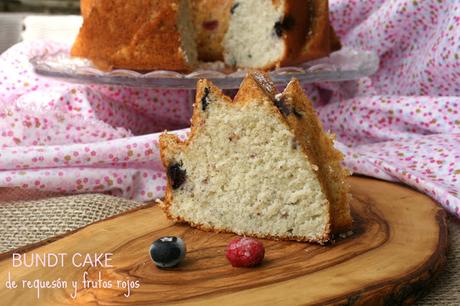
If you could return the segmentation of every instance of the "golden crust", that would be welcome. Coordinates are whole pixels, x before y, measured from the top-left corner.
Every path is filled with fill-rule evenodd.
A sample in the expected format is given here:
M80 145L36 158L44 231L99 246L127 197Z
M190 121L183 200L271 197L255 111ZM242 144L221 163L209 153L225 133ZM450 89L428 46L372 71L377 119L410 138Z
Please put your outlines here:
M193 140L199 131L202 122L201 99L207 87L213 96L233 104L244 103L251 101L256 101L260 103L268 103L272 106L273 114L283 121L295 134L301 146L311 163L318 166L318 176L324 192L329 200L329 211L330 219L324 235L315 238L282 236L248 235L261 238L325 243L330 240L332 233L348 230L351 226L351 217L349 211L348 194L349 188L344 181L347 173L340 165L342 158L341 153L334 149L331 138L325 134L312 106L303 93L300 84L296 81L290 82L283 95L292 111L289 115L284 115L274 106L275 90L273 84L267 80L266 76L259 73L251 73L245 79L238 93L233 101L222 93L222 91L207 80L199 80L197 87L197 92L192 121L191 133L186 141L182 141L174 135L164 134L160 135L160 144L161 160L166 169L173 161L178 152L184 151ZM168 218L174 221L187 223L194 227L207 231L224 232L229 232L221 229L191 222L180 216L173 216L170 211L173 199L173 195L170 178L168 179L164 201L160 205ZM326 185L325 180L330 178L343 182L337 196L338 200L332 195L334 191ZM331 166L332 172L326 172L326 162ZM311 139L302 136L306 134L313 134ZM311 147L317 147L317 151L313 151ZM301 113L304 117L298 118Z
M115 0L94 1L88 17L84 19L84 23L71 51L72 56L82 57L91 59L100 69L123 68L137 70L159 70L164 69L180 71L189 71L193 68L187 63L181 47L181 37L178 31L176 21L178 17L179 0L164 1L160 0L139 0L133 1Z
M93 5L96 1L97 0L80 0L80 6L81 14L83 18L87 18L89 15Z

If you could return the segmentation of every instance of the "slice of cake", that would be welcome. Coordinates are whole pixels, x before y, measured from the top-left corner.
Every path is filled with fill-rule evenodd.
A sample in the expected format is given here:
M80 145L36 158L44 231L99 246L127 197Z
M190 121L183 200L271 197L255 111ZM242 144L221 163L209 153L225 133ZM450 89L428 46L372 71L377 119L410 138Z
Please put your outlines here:
M348 188L346 181L347 172L340 166L341 154L334 149L331 137L324 132L311 104L303 93L298 81L292 81L282 94L276 95L273 83L260 73L253 73L246 77L237 95L233 101L207 80L201 80L198 84L190 137L183 143L175 135L165 134L160 137L161 159L167 171L168 180L165 198L161 205L167 216L173 220L186 222L204 230L231 232L241 235L303 241L326 242L331 238L331 234L348 230L351 225Z
M138 0L134 1L116 0L84 1L85 7L82 8L86 17L71 51L72 56L88 58L98 67L105 70L113 68L121 68L137 70L163 70L190 71L197 65L197 54L194 30L191 17L189 0Z
M248 1L234 0L231 10L231 16L223 42L225 63L231 66L265 69L296 64L325 56L340 48L340 44L337 40L329 21L328 0L254 0Z

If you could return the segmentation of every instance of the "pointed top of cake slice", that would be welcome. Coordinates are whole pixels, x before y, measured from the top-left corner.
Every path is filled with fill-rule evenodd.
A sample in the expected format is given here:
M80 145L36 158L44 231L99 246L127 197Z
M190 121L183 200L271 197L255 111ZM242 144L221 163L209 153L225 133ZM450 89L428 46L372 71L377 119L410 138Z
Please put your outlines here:
M292 81L283 93L277 95L274 85L266 75L259 73L249 73L242 84L239 91L233 100L223 94L221 90L206 80L199 80L192 122L192 131L188 140L183 142L173 135L163 134L160 139L161 158L167 171L168 182L165 198L162 207L168 217L205 230L221 231L256 237L317 242L322 243L330 239L332 233L349 229L351 225L349 206L348 186L345 180L347 173L340 165L341 154L333 148L331 137L324 132L311 104L306 97L297 81Z

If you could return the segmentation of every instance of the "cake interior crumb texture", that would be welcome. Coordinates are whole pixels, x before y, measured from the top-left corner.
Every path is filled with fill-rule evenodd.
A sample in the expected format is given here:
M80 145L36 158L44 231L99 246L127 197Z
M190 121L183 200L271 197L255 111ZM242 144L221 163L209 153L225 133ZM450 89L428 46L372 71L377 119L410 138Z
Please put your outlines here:
M307 142L296 135L297 128L289 120L319 120L300 106L295 112L287 91L276 99L273 87L261 74L255 74L247 77L234 101L223 95L219 89L206 80L199 82L192 124L192 132L188 141L182 142L173 135L165 134L160 139L162 160L168 172L168 185L165 201L162 205L167 215L173 219L187 222L202 229L231 232L242 235L322 242L329 240L334 220L330 201L342 202L342 213L348 214L341 222L350 224L347 193L342 170L335 177L345 192L330 198L331 191L324 181L320 167L332 167L326 164L320 164L312 149L306 148ZM309 145L316 146L315 151L321 150L321 144L310 141ZM344 199L335 199L343 193ZM300 86L296 81L292 86Z
M274 25L282 19L285 12L284 1L279 1L267 5L267 0L253 0L249 1L238 1L232 11L228 30L224 38L224 58L227 65L242 67L263 68L273 65L277 62L284 56L286 46L284 40L276 35Z

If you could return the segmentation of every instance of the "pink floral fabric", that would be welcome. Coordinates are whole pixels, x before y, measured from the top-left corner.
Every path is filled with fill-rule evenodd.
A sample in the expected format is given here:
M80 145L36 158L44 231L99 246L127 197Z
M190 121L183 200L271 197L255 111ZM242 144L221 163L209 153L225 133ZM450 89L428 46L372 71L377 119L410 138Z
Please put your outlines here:
M455 0L439 0L435 1L407 0L330 0L332 22L345 45L363 49L375 50L381 58L381 66L376 75L352 82L306 85L305 89L314 102L325 127L337 135L337 146L346 156L345 164L354 172L409 185L429 195L454 215L460 218L460 81L460 3ZM189 92L180 90L162 90L74 84L36 76L28 60L36 54L66 49L70 46L41 41L18 44L0 56L0 187L17 187L69 193L104 192L143 201L151 200L162 196L165 188L165 174L159 159L158 142L159 133L167 128L185 139L188 130L192 100Z

